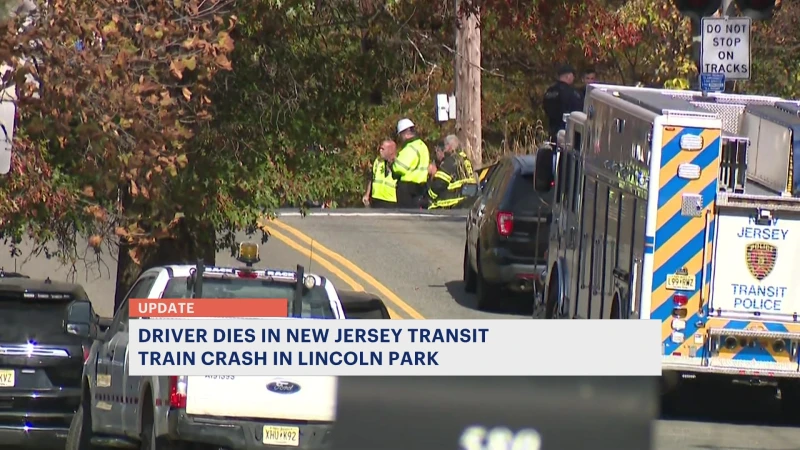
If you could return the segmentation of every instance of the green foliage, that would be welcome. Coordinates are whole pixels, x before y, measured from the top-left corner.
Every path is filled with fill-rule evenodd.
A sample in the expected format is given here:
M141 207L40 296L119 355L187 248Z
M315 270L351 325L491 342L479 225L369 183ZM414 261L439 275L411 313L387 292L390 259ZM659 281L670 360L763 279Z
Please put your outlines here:
M749 83L741 83L740 90L751 93L759 93L797 99L800 98L800 60L797 56L800 45L800 6L799 2L784 1L780 10L770 22L753 22L753 36L751 44L753 58L752 63L752 72L753 78Z
M215 102L218 106L216 120L206 129L204 146L232 155L241 165L236 178L249 180L252 185L260 184L267 207L324 199L346 204L359 199L364 188L365 174L381 140L392 137L394 126L399 118L407 116L414 120L425 139L431 141L439 136L432 122L433 96L436 92L453 90L443 85L451 76L451 67L445 62L446 50L431 44L421 37L421 29L434 33L443 26L433 11L423 12L400 2L386 8L374 8L369 4L340 3L335 6L316 6L307 2L282 3L262 1L244 5L240 11L241 23L236 36L238 45L233 57L236 71L217 80Z

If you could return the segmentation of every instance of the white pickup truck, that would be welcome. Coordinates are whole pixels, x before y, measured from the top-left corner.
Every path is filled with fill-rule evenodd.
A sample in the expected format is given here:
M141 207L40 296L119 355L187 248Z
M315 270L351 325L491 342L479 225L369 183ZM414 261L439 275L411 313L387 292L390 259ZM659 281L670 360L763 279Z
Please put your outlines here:
M344 302L331 281L317 275L305 274L301 265L294 271L176 265L153 268L144 272L130 290L106 333L96 341L84 366L83 399L69 429L66 450L84 450L107 447L158 450L192 448L258 449L281 448L321 449L330 447L332 427L336 415L337 381L335 377L187 376L141 377L128 375L128 298L183 298L198 297L195 289L197 273L202 281L201 298L288 298L292 317L342 320L348 318L390 318L387 309L381 300L367 293L348 293Z

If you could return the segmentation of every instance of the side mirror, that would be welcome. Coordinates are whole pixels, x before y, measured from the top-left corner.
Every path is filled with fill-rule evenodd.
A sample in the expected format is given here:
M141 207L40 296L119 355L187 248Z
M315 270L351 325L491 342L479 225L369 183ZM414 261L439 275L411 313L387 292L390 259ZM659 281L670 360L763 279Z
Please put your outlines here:
M552 188L555 179L554 168L554 162L555 152L551 146L546 145L537 149L534 172L534 189L538 192L549 192Z
M68 322L66 325L66 332L81 337L94 339L97 335L97 328L96 324L83 323Z

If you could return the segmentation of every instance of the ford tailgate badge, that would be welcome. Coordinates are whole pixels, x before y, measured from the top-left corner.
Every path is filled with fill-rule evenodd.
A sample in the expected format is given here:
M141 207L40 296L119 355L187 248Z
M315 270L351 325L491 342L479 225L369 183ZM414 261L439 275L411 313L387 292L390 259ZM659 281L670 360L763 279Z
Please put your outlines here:
M266 385L267 390L274 393L283 394L292 394L297 392L300 390L300 386L291 382L285 381L276 381L270 383Z

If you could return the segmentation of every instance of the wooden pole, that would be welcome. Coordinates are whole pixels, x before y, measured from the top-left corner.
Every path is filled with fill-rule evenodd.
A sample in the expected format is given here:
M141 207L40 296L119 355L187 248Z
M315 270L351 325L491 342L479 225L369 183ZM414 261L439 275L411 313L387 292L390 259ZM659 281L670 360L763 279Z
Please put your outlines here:
M456 109L456 133L465 151L475 167L480 167L482 163L482 137L481 104L481 32L479 26L480 17L478 11L474 11L467 14L461 12L461 0L455 0L455 10L457 15L456 24L455 85Z

